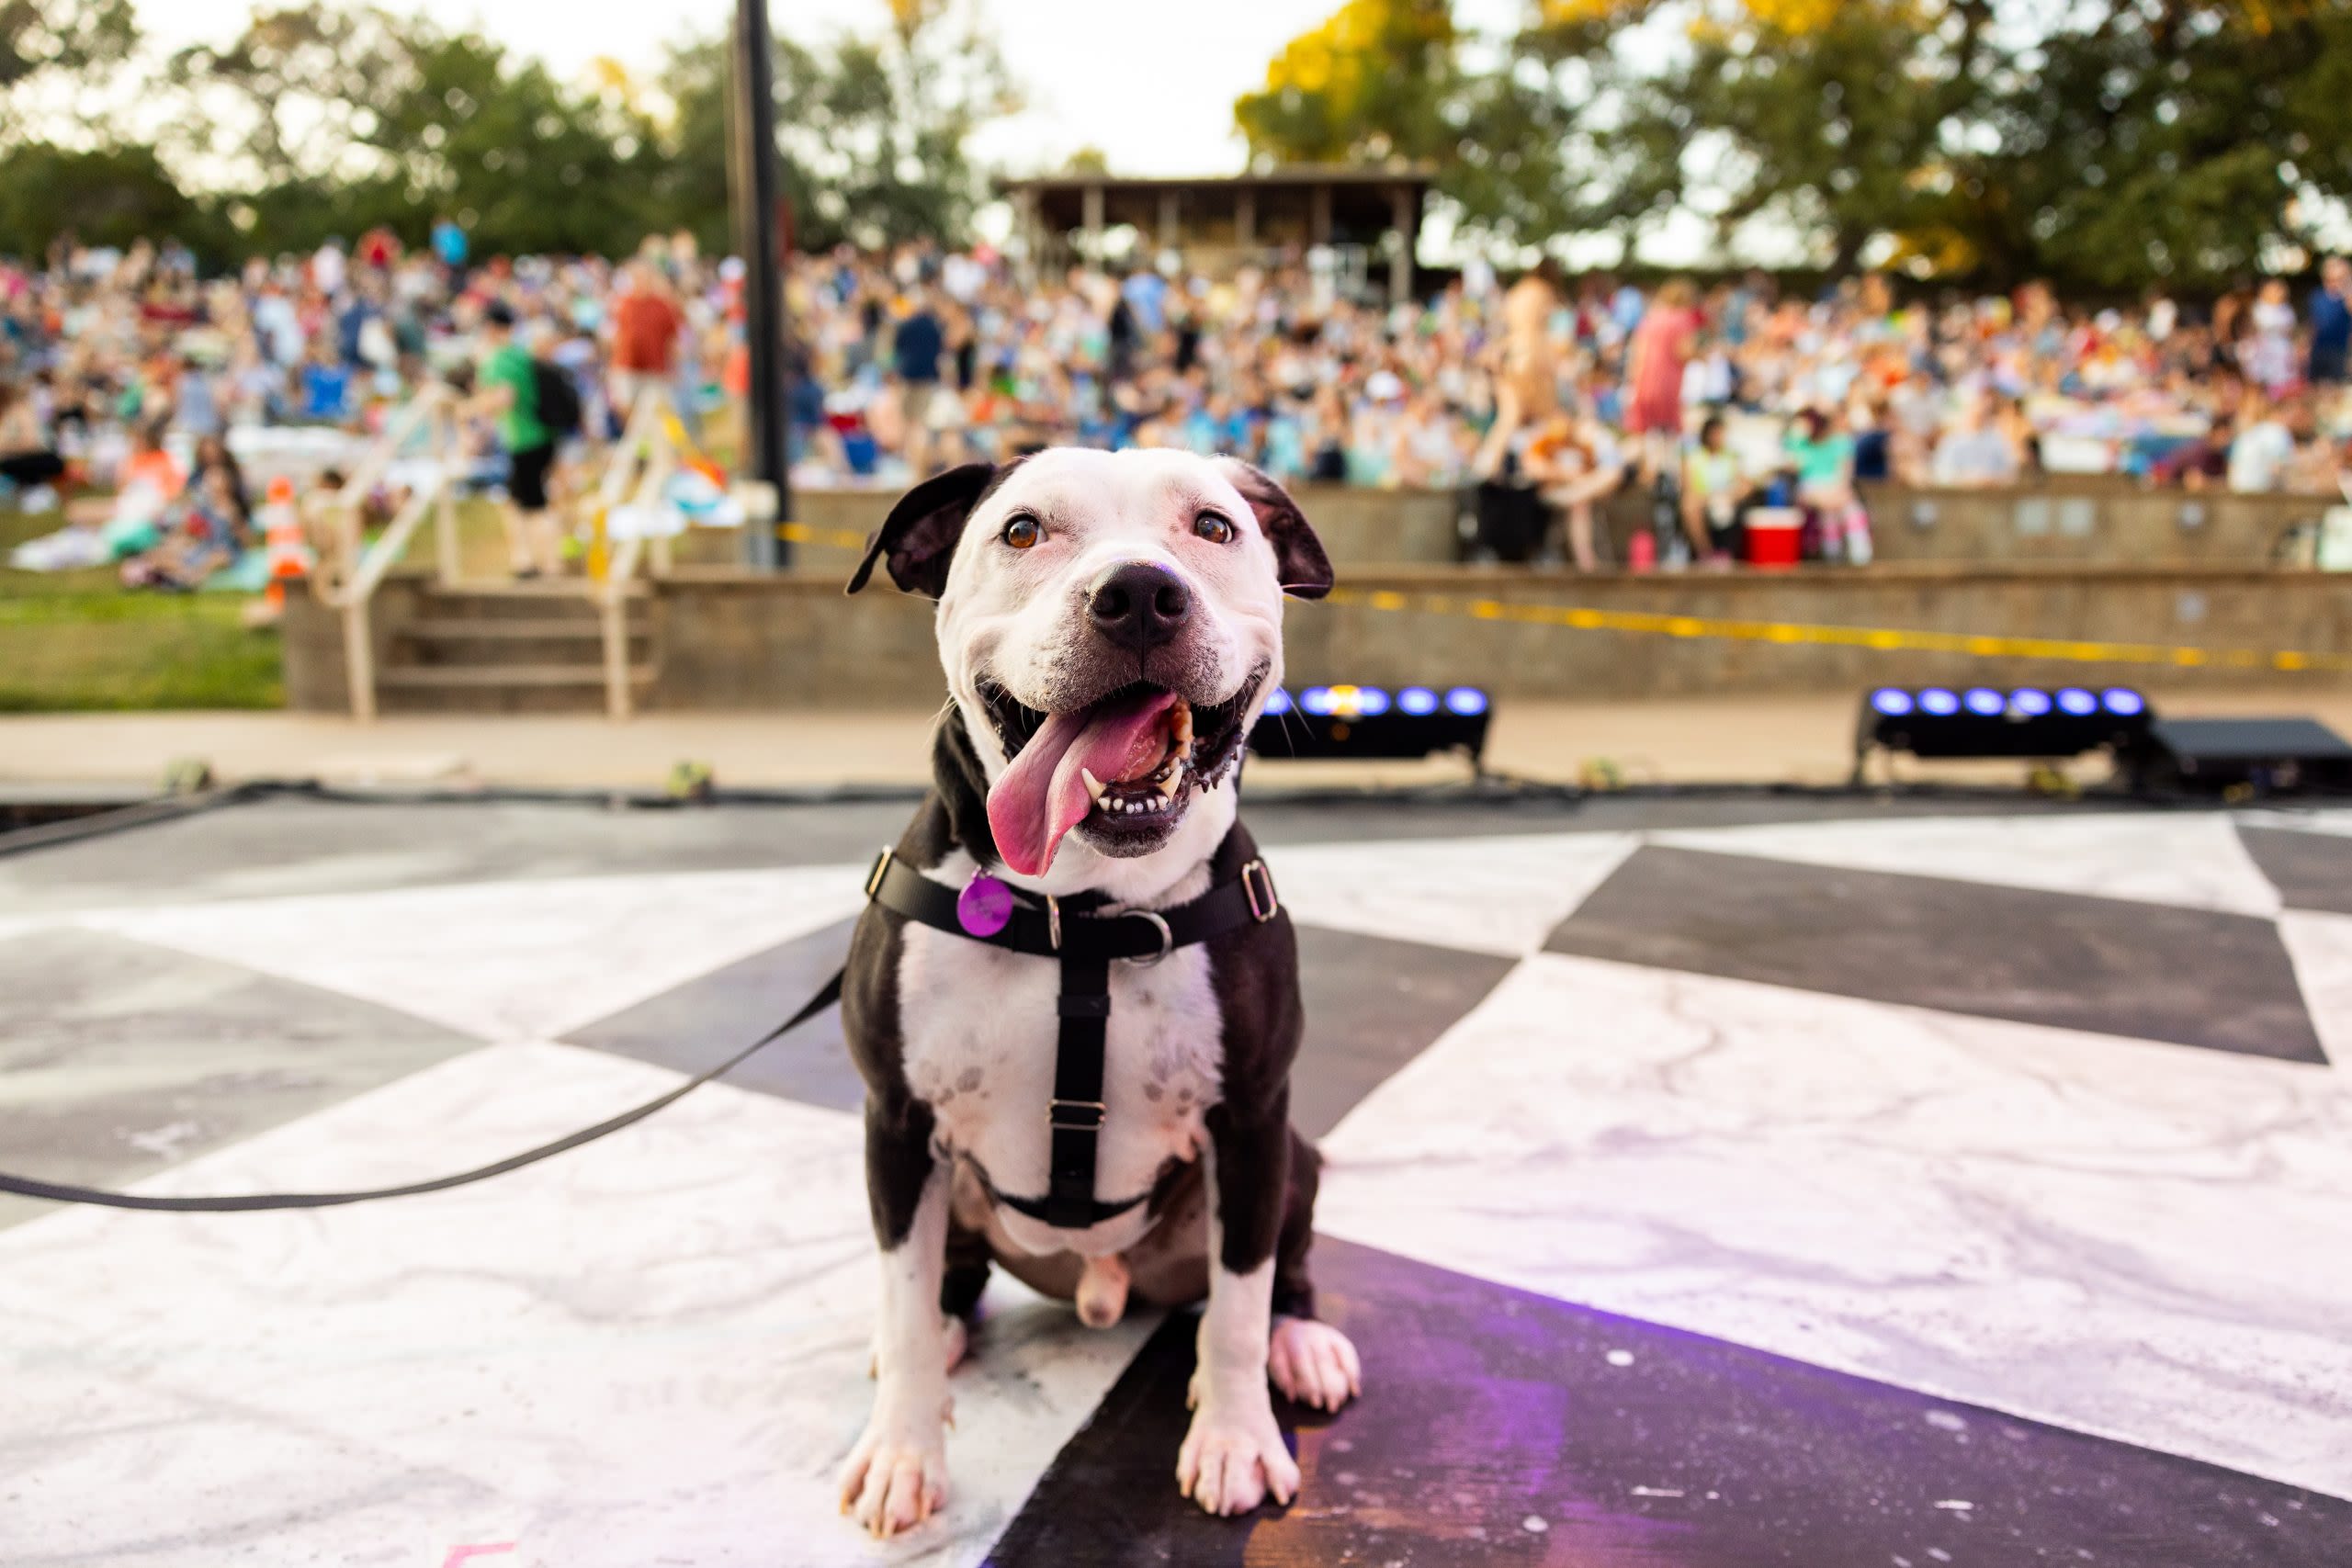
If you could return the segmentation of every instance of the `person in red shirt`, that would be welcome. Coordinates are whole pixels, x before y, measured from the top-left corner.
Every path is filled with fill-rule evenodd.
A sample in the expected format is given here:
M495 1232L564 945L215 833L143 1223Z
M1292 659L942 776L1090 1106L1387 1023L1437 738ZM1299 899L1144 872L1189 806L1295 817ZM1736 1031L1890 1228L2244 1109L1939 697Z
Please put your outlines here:
M399 259L401 248L399 240L389 228L379 225L364 235L357 249L357 257L363 265L378 269L388 268Z
M612 314L611 396L616 417L626 419L641 390L650 386L666 386L673 378L678 339L684 317L671 297L669 284L657 269L634 262L627 269L628 287L615 303Z
M1653 299L1634 333L1628 351L1625 394L1626 431L1640 439L1644 479L1649 479L1678 466L1682 428L1681 390L1685 368L1694 351L1697 333L1704 319L1695 306L1695 291L1686 279L1669 280Z

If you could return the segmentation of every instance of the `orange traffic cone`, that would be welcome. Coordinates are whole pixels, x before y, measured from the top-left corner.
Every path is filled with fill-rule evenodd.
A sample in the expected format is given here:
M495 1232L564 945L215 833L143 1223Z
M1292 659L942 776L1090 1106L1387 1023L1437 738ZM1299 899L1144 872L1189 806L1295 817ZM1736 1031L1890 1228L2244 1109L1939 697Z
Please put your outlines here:
M283 610L287 580L304 576L313 565L313 557L305 538L290 478L281 475L270 480L261 518L265 536L268 581L266 595L274 612Z

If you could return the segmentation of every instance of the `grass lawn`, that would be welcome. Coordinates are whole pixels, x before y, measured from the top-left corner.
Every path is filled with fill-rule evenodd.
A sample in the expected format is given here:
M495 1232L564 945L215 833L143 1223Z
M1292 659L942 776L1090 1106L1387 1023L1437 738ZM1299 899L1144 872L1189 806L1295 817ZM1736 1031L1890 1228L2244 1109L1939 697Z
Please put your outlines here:
M278 637L274 631L247 630L239 623L243 599L234 595L171 595L123 591L112 567L40 575L0 567L0 713L84 709L270 708L283 704ZM18 542L54 531L62 521L55 514L0 511L0 558Z
M227 593L171 594L123 590L114 566L62 573L29 573L6 568L6 556L17 543L52 532L62 525L56 513L24 514L0 506L0 713L97 709L276 708L284 702L280 642L275 630L248 630L239 620L245 598ZM499 506L487 499L470 498L458 502L459 576L493 581L505 576L507 552ZM429 519L412 539L405 564L421 567L434 561L435 534ZM680 558L696 558L690 545Z

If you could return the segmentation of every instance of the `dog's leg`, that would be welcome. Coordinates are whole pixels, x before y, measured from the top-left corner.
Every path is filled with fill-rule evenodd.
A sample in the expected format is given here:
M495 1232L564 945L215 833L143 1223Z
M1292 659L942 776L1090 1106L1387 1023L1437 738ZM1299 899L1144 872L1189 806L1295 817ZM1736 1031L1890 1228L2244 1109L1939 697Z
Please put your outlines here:
M1241 1514L1256 1507L1268 1494L1285 1504L1296 1494L1300 1475L1273 1416L1267 1378L1276 1245L1286 1200L1291 1149L1286 1091L1270 1106L1252 1109L1246 1120L1228 1104L1213 1108L1206 1119L1211 1140L1204 1156L1209 1187L1210 1290L1200 1325L1192 1395L1194 1416L1180 1451L1177 1472L1181 1491L1211 1514Z
M950 1413L946 1331L941 1306L949 1202L949 1172L930 1153L931 1117L922 1105L910 1105L896 1115L869 1101L866 1122L869 1194L881 1257L882 1285L876 1349L876 1393L873 1413L842 1474L842 1507L878 1538L918 1525L944 1505L946 1494L944 1428Z
M953 1198L944 1251L945 1266L941 1292L941 1307L944 1318L947 1369L954 1371L968 1351L970 1335L978 1315L979 1301L990 1275L991 1251L986 1233L962 1224L954 1213Z
M1319 1156L1293 1130L1289 1193L1277 1249L1269 1373L1275 1386L1291 1401L1322 1410L1336 1411L1350 1398L1361 1395L1361 1365L1355 1348L1339 1329L1317 1320L1307 1259L1313 1238L1313 1208L1319 1183Z

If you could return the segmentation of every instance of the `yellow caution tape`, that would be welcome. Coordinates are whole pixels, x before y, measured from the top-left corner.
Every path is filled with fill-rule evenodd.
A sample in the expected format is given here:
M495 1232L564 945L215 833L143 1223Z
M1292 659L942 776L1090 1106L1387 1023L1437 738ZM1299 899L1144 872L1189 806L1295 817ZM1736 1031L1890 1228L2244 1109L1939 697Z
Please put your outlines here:
M776 525L777 536L789 542L822 544L862 551L866 546L866 536L854 530L820 528L806 525L787 522Z
M1992 659L2029 659L2088 663L2153 664L2183 667L2266 668L2292 672L2352 671L2352 654L2194 647L1963 634L1905 629L1762 621L1609 610L1546 604L1526 604L1438 593L1405 593L1388 590L1362 591L1340 588L1327 595L1329 602L1363 604L1374 610L1457 615L1477 619L1679 637L1860 647L1881 651L1934 651Z
M2183 668L2211 666L2289 671L2352 671L2352 654L2108 642L1694 616L1423 593L1334 588L1327 602L1363 604L1378 611L1463 615L1477 619L1679 637L1860 647L1877 651L1933 651L1991 659L2025 659L2086 663L2154 664ZM776 531L785 540L862 550L867 538L854 530L822 528L786 522Z

